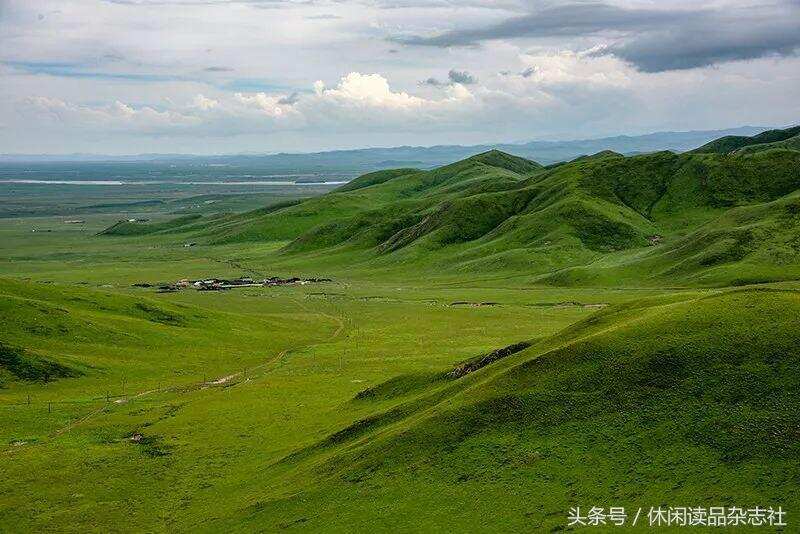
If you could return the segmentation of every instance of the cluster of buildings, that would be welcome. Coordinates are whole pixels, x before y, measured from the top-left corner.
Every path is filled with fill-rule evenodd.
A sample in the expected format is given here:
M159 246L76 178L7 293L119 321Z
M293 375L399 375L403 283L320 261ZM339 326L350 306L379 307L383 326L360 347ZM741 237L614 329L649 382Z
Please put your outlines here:
M226 279L212 278L197 280L182 279L173 284L159 286L159 290L164 291L175 291L187 288L193 288L200 291L216 291L247 287L263 287L289 285L297 284L304 285L309 283L330 282L332 279L324 278L306 278L306 279L295 277L288 278L272 277L258 280L251 278L242 277L234 279Z

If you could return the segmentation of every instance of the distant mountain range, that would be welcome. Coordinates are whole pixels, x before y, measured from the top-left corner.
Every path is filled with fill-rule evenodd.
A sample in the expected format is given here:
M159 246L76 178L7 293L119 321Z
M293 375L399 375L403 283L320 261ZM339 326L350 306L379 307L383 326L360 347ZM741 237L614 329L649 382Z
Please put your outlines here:
M570 160L580 156L610 150L626 155L664 150L683 152L724 136L751 136L769 129L768 127L745 126L733 129L678 132L659 132L645 135L562 141L534 141L518 144L444 145L427 147L411 146L342 150L308 153L248 154L207 156L172 154L147 154L116 156L87 154L53 155L0 154L0 163L49 163L132 162L186 166L190 167L215 165L247 168L265 172L346 172L359 173L367 171L401 167L428 169L494 149L546 164Z

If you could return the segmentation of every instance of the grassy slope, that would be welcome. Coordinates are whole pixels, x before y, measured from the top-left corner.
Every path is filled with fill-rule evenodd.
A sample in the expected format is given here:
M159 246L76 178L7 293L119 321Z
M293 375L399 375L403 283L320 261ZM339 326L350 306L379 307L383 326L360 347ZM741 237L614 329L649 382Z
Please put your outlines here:
M121 295L116 291L106 291L0 279L0 342L22 353L20 358L54 361L69 370L59 374L83 375L88 383L101 383L104 390L109 383L116 390L123 379L152 385L163 377L218 373L263 361L262 349L286 343L296 337L308 336L301 327L297 336L287 326L306 322L318 325L318 319L302 310L287 313L239 314L234 311L211 311L199 306L156 300L152 296ZM51 390L71 386L68 379L47 386ZM19 376L22 380L44 382L42 373L36 376Z
M727 136L710 142L692 151L695 153L714 153L725 154L748 147L777 143L785 141L800 134L800 126L796 126L791 128L783 129L769 130L753 136Z
M531 348L457 380L413 375L387 383L388 394L360 396L353 403L372 403L377 414L335 434L303 454L289 456L283 468L293 484L254 499L250 506L208 528L243 527L335 530L406 529L422 524L433 530L510 531L563 526L569 506L620 505L631 508L683 503L705 504L767 502L794 510L800 503L797 456L800 452L800 382L795 371L800 359L796 318L800 312L800 295L795 291L738 291L688 300L672 297L637 301L608 309Z
M735 151L735 153L744 154L776 149L783 149L800 150L800 134L799 134L787 139L773 142L746 146Z
M794 193L769 202L728 209L716 218L688 233L658 246L649 248L638 254L623 258L616 258L587 267L570 268L546 276L541 280L560 285L623 285L628 283L680 281L694 285L711 286L740 285L792 280L800 278L800 195Z
M797 198L795 191L800 185L800 175L797 171L800 152L788 150L771 150L747 155L691 155L667 158L671 167L665 172L637 165L633 168L656 189L633 187L636 196L626 200L626 191L617 189L631 184L626 178L623 186L615 185L617 178L631 175L623 168L611 168L591 178L594 184L612 184L597 190L599 195L617 195L649 217L664 237L662 243L622 256L604 258L590 266L577 266L547 275L541 280L558 284L607 284L680 282L696 285L726 285L795 279L799 268L800 219L796 218ZM619 166L632 164L630 160L620 160ZM609 175L613 180L602 180Z

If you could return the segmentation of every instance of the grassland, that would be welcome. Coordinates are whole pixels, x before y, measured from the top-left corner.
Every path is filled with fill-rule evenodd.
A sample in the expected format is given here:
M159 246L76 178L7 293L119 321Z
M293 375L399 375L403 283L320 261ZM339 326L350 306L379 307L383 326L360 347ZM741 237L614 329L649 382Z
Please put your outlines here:
M152 223L112 227L119 213L91 213L82 226L63 224L64 216L0 218L0 531L260 531L341 532L456 531L504 532L564 530L571 506L783 506L792 532L800 503L799 290L796 253L797 157L789 148L739 154L657 154L628 158L606 153L549 168L494 152L432 171L401 170L366 175L331 195L232 215L204 213L187 220L156 214ZM330 277L332 282L214 292L162 292L132 284L242 275Z

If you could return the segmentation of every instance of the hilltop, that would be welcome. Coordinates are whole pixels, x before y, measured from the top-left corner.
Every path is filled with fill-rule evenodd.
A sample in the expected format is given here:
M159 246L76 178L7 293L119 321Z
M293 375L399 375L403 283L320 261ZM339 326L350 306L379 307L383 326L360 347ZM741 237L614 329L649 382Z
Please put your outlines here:
M785 147L797 147L800 136L800 126L790 128L766 131L753 136L726 136L708 143L692 151L695 153L719 153L724 154L747 148L763 150L772 148Z

